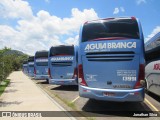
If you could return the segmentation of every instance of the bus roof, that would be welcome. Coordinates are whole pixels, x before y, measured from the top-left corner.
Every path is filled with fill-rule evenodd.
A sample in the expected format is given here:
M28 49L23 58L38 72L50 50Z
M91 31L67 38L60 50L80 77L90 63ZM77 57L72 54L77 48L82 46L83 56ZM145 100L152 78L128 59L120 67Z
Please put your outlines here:
M160 46L160 32L157 33L157 34L148 40L145 44L145 51L147 51L151 50Z

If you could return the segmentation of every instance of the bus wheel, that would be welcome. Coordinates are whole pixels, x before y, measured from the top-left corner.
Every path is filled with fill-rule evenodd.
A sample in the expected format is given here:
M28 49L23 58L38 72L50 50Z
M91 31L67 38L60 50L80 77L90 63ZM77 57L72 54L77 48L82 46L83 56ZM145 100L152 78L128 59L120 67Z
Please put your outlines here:
M147 80L145 78L145 87L144 85L145 89L145 93L149 94L147 93L149 93L148 88Z
M49 85L49 79L46 79L46 81Z

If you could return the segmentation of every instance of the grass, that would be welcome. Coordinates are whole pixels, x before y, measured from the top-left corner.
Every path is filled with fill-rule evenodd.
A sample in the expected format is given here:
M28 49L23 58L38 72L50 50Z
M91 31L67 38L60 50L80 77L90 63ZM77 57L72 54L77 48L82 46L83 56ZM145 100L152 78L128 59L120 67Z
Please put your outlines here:
M96 118L91 117L87 117L87 120L96 120Z
M7 87L10 82L11 81L7 79L3 81L2 82L0 85L0 97L2 95L6 87Z
M69 107L70 107L75 110L77 110L75 104L66 100L61 98L59 95L55 94L55 98L56 97L62 101Z

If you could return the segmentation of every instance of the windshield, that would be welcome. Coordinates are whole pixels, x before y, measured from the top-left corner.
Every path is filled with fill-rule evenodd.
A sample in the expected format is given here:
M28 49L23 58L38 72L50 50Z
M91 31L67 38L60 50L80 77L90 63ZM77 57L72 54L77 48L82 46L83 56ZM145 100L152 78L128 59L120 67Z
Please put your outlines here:
M129 19L119 19L99 20L90 22L85 24L83 28L82 35L82 42L88 41L90 40L94 40L99 38L103 38L118 37L122 37L135 39L139 39L139 32L138 25L136 20L131 19L127 18Z

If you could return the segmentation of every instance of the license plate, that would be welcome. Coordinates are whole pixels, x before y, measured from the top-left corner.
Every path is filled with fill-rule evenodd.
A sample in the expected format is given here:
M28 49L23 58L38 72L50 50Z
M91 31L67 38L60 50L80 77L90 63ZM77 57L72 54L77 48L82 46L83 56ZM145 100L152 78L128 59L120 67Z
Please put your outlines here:
M115 93L109 92L104 92L103 95L106 96L115 96Z

